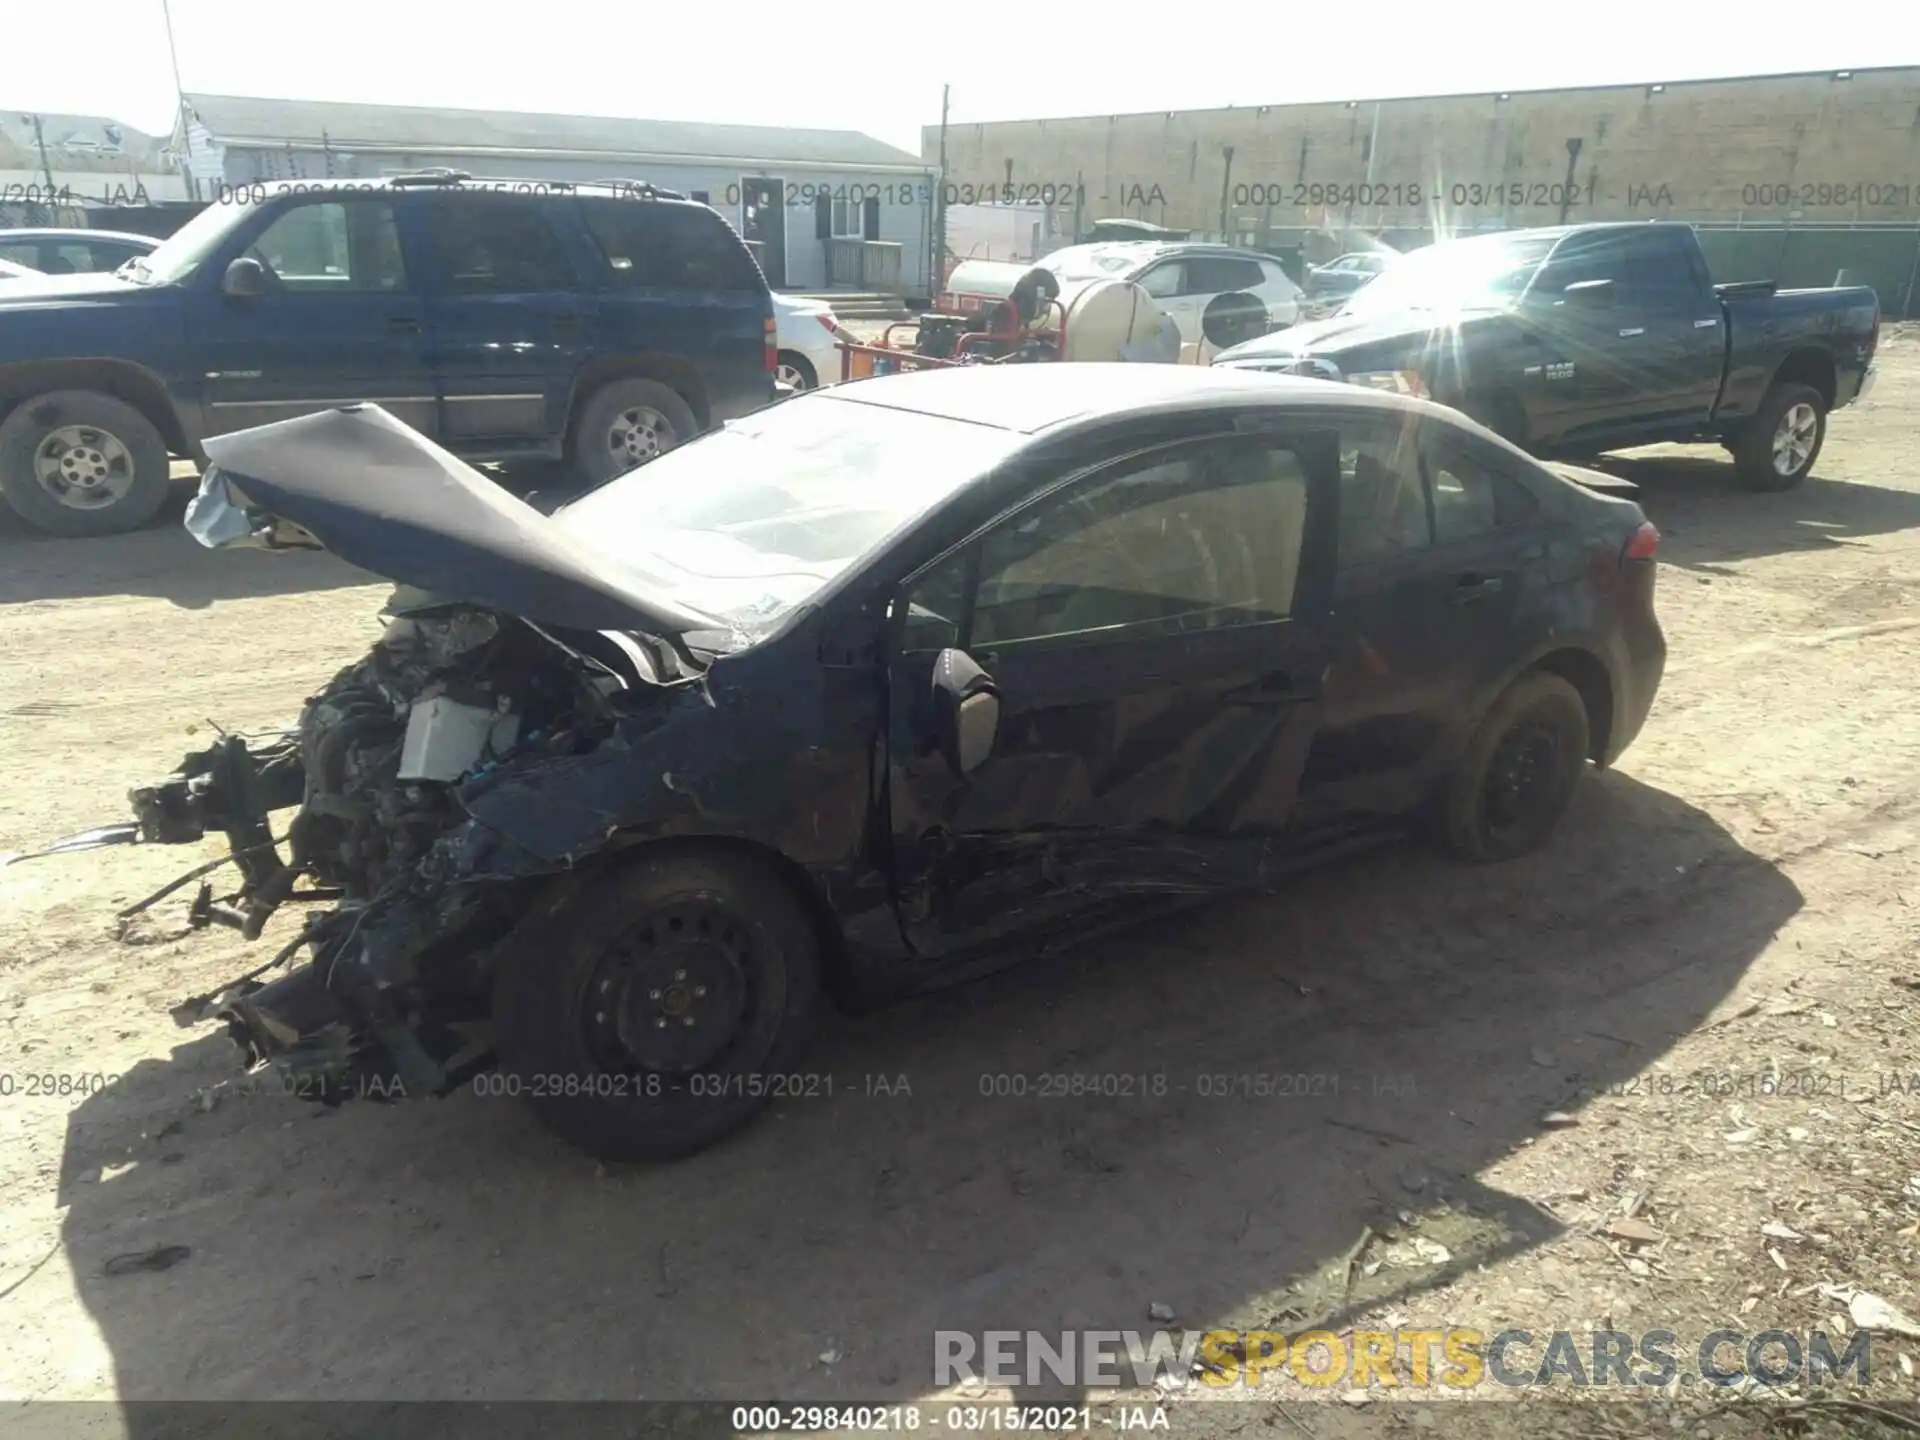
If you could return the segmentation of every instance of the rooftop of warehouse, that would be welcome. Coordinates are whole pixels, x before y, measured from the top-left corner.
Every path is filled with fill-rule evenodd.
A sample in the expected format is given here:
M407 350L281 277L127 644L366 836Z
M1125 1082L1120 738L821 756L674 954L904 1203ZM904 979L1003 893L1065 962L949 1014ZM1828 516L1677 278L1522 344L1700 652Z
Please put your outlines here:
M513 155L572 154L600 157L694 158L855 166L924 166L920 157L857 131L686 122L226 96L191 93L184 97L190 112L218 143L234 145L325 147L348 154L358 150Z

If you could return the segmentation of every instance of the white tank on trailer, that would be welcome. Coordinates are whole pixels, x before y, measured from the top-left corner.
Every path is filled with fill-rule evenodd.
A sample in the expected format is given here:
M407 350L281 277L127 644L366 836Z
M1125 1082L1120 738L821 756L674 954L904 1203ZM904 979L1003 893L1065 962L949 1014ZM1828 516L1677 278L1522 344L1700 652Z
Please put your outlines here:
M1163 355L1155 345L1171 322L1138 284L1113 278L1100 278L1062 283L1060 301L1066 311L1064 361L1114 362L1136 357L1171 361L1178 358L1177 325L1174 329L1174 353Z
M1138 284L1110 277L1061 281L1041 265L972 260L954 267L945 294L952 307L970 311L984 303L1011 300L1017 289L1044 294L1057 290L1058 313L1051 304L1037 307L1029 319L1040 329L1050 329L1059 312L1065 313L1065 352L1060 359L1079 362L1137 360L1173 362L1179 359L1177 327ZM1045 270L1045 280L1035 282L1032 277Z

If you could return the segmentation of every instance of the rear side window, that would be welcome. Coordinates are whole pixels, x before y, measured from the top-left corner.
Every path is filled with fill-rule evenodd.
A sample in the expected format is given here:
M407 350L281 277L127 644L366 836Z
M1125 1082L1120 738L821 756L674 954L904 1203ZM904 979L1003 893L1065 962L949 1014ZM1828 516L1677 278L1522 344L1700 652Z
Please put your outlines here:
M585 199L581 203L590 235L622 288L638 287L757 292L765 285L756 263L726 221L711 210L638 200Z
M1256 288L1262 284L1263 276L1258 261L1234 257L1212 256L1192 256L1187 261L1187 293L1209 295Z
M1470 539L1532 519L1538 508L1538 500L1525 485L1498 470L1456 443L1444 441L1433 447L1429 461L1436 542L1446 544Z
M549 218L547 206L535 201L484 196L441 196L432 208L432 270L439 289L462 294L517 293L572 290L578 280Z
M1338 567L1346 570L1425 549L1432 541L1429 518L1412 428L1390 421L1365 418L1346 421L1341 427L1338 538Z

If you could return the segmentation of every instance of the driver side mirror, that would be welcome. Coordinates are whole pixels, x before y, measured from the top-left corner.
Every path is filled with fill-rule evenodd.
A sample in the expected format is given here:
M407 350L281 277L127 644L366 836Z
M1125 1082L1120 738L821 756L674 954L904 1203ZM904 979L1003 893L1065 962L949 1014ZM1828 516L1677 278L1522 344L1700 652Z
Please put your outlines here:
M1000 707L998 691L990 675L961 650L949 648L938 653L932 673L932 696L939 746L946 761L957 777L965 778L990 757L997 735Z
M224 273L222 287L225 294L234 298L253 298L262 295L266 288L266 271L260 262L249 257L239 257L231 262Z
M1595 279L1571 283L1563 289L1562 298L1569 303L1584 308L1610 308L1614 302L1613 279Z

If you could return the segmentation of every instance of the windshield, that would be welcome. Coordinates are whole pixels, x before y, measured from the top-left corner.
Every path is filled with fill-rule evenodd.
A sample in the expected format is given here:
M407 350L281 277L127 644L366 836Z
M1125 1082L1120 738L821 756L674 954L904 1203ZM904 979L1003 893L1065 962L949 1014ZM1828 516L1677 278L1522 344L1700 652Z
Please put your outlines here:
M149 254L130 258L115 274L140 283L169 284L184 280L218 247L246 213L246 205L232 202L216 202L207 206Z
M1560 237L1554 234L1534 235L1505 234L1439 243L1401 256L1353 296L1340 313L1354 317L1411 309L1445 311L1503 306L1516 298Z
M1018 432L820 395L785 402L681 446L608 483L557 513L558 523L603 551L642 583L691 608L725 619L749 640L765 632L892 533L1006 456L1024 438Z

